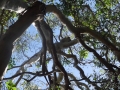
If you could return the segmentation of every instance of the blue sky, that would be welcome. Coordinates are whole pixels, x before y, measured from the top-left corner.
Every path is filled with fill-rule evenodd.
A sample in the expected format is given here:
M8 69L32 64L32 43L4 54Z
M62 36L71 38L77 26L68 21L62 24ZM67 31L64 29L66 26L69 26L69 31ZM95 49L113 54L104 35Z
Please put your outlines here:
M80 66L84 71L86 76L90 76L90 73L91 75L94 71L95 70L97 72L99 72L96 67L93 66L93 68L91 64L87 64L86 66L82 65ZM68 72L72 73L77 77L75 78L81 79L79 71L75 69L72 65L68 66L65 66L65 68ZM30 32L30 34L35 34L33 35L37 34L37 30L35 29L36 28L31 25L28 29L27 32ZM35 55L33 54L37 52L38 51L34 50L34 47L32 51L32 49L25 54L29 56ZM37 70L35 66L36 65L31 65L34 67L30 67L26 70L28 70L32 71ZM23 58L17 61L18 63L18 65L22 65L20 64L25 60L27 60L27 58ZM52 61L51 61L48 66L48 70L51 71L52 69L51 70L52 66ZM34 84L38 85L38 82L35 81L39 79L37 77L34 81L33 79L34 83ZM92 60L92 56L91 58L92 54L90 54L90 56L85 60L89 59L87 60ZM45 87L46 89L46 85L41 85L43 84L39 85L40 87L44 89ZM41 78L38 80L44 81L46 83L45 79L43 78L45 77ZM13 73L12 71L12 73L7 75L8 77L8 75L12 75ZM41 42L40 40L38 47L39 46ZM37 43L38 42L33 42L33 44ZM76 88L75 90L80 90ZM16 70L18 69L14 69L14 71ZM59 29L55 30L58 31L58 30ZM57 31L56 34L58 34ZM84 80L83 82L85 82ZM15 55L16 57L16 54Z
M37 52L38 52L41 46L41 40L39 39L37 40L32 40L30 50L29 50L26 52L24 53L29 57L30 57L36 53ZM85 65L87 66L82 65L80 66L84 71L86 76L91 76L89 75L93 74L94 70L99 73L98 69L92 65L90 64ZM65 66L65 69L69 72L75 74L76 78L81 79L80 74L72 65L70 66ZM18 56L20 57L16 60L16 65L21 65L23 61L28 60L28 58L24 57L22 56L24 55L21 55L19 56L18 53L14 53L13 56L14 57ZM31 38L34 38L34 35L38 34L38 33L34 26L32 25L27 29L27 33L31 34L33 37ZM13 75L17 69L13 69L11 73L11 71L9 72L8 70L8 73L4 76L9 77L11 75ZM33 68L31 67L27 68L31 71L33 71L37 70L35 66L35 65L33 65L34 67ZM59 33L59 29L61 28L56 28L56 30L54 30L54 32L57 36ZM85 60L93 60L92 55L91 53L88 58ZM51 61L48 66L49 70L51 70L52 62L53 61ZM33 80L34 84L38 85L38 82L35 81L39 78L35 78L37 79ZM46 85L45 87L42 83L41 85L39 85L42 89L46 88ZM40 78L42 79L38 79L45 82L45 79L44 78ZM94 5L92 4L94 3L90 4L92 8ZM75 90L80 90L76 88ZM85 82L84 80L83 82Z

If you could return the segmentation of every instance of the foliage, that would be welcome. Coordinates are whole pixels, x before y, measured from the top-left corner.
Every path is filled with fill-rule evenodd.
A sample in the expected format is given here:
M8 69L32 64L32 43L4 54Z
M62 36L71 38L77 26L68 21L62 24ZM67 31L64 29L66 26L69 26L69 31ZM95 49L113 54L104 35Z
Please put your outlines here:
M13 80L10 80L6 82L7 89L10 90L17 90L16 85L11 81Z
M119 64L120 61L118 57L115 53L115 50L113 50L105 44L108 42L102 42L103 40L107 40L111 43L110 46L114 45L116 48L120 49L120 39L119 41L120 35L120 7L119 0L60 0L57 2L54 0L41 0L47 5L52 4L56 5L59 10L69 19L74 27L79 28L86 28L96 33L94 36L86 31L85 33L79 33L82 38L82 39L85 44L84 45L79 41L81 43L78 43L63 50L61 50L69 56L67 57L62 54L60 56L60 61L63 65L68 73L72 73L75 78L71 77L70 78L71 82L74 81L73 86L74 89L78 88L82 90L87 90L87 86L88 86L90 90L94 89L97 90L119 90L117 87L120 85ZM37 52L42 48L41 43L41 38L37 37L39 36L38 32L34 31L29 31L30 29L27 30L19 39L14 42L15 50L11 58L10 62L8 66L9 68L13 68L16 65L21 65L25 60L29 60ZM49 25L52 28L54 36L54 42L60 42L61 37L62 38L69 37L73 40L75 39L74 34L69 31L66 26L63 26L59 19L49 12L45 17L45 20ZM4 35L4 34L11 24L13 24L9 21L17 16L15 12L11 12L7 10L1 10L0 25L2 27L0 31L0 35ZM23 76L23 81L22 79L19 84L19 85L23 84L23 86L24 90L29 90L35 88L30 88L33 86L38 89L38 87L41 83L41 86L46 87L48 86L48 81L43 80L43 81L38 77L35 78L29 83L23 82L24 79L26 81L30 79L34 75L30 75L30 78L27 77L28 74ZM25 70L24 71L34 72L34 73L42 70L41 64L37 64L40 62L35 62L29 64L23 65ZM50 65L54 63L51 59L51 56L49 52L47 52L46 55L47 58L46 63L47 68L54 68ZM10 79L6 84L8 90L16 90L15 84ZM76 69L73 64L74 62L74 58L78 58L78 63L82 70L75 71ZM109 70L105 65L104 63L100 62L99 58L104 59L110 67L112 67L115 72L114 73ZM64 80L62 80L58 83L62 86L64 84ZM85 46L86 44L87 46L92 49L91 51L87 48L87 50ZM32 81L37 82L38 79L39 83L31 83ZM29 3L29 0L23 0L28 3ZM96 58L96 53L100 56ZM101 42L98 37L102 38ZM58 90L59 90L60 86L57 86ZM92 52L93 49L96 52L94 52ZM57 73L57 77L58 75L60 73ZM76 74L76 73L80 73L81 74ZM34 0L30 1L33 2ZM12 58L15 57L15 59ZM44 83L42 82L45 81Z
M8 65L8 69L9 69L13 68L16 64L15 63L15 58L11 58Z

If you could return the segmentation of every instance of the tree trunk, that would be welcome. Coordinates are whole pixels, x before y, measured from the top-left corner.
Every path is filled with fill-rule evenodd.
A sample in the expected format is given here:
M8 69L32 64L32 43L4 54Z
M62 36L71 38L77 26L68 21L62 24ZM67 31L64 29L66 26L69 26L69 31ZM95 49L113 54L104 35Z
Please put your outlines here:
M1 38L0 43L0 80L2 80L2 77L7 66L9 62L12 52L13 43L26 29L30 26L32 22L38 18L41 13L41 12L44 8L44 7L43 3L39 2L37 2L22 16L21 16L17 22L11 26L10 27L7 31L5 35ZM41 4L41 8L40 6Z

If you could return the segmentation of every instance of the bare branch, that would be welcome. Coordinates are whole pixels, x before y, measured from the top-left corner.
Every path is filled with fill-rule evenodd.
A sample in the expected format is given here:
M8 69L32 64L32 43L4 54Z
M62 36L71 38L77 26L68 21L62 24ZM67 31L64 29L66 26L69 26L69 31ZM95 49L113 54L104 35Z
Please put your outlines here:
M52 72L49 72L45 74L39 74L42 72L31 73L33 72L25 72L19 73L8 78L4 78L3 80L11 79L16 77L20 75L27 74L35 75L39 76L43 76L48 75L54 72L55 71L50 71Z

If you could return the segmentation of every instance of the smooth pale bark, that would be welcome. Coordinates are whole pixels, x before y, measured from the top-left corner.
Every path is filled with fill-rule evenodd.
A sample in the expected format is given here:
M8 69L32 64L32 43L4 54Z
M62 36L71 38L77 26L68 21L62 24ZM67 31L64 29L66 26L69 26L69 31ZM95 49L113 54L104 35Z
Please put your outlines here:
M72 23L68 20L69 19L65 17L59 9L57 9L57 7L53 5L47 5L46 8L46 12L51 12L55 14L60 20L64 25L66 25L69 31L76 35L77 38L77 35L80 35L80 33L87 33L91 35L100 41L107 46L113 50L119 51L118 50L115 46L116 45L114 45L109 41L103 38L101 34L100 36L100 33L98 33L94 30L89 29L91 28L85 27L80 27L78 28L73 26Z
M15 11L18 13L22 12L24 10L26 10L24 9L28 7L27 3L26 3L22 0L0 0L0 7L1 9L5 9Z
M9 62L12 52L13 42L20 36L21 36L22 33L30 26L33 21L34 23L34 20L38 19L38 18L41 13L40 12L45 8L43 7L40 8L41 3L40 2L36 2L24 15L20 17L18 21L9 28L4 36L1 38L0 43L0 80L2 80L2 77L7 66L7 65Z
M38 61L40 57L40 55L43 51L42 50L44 49L41 49L38 53L34 54L31 58L27 60L22 63L20 68L19 69L15 74L17 74L21 72L24 72L24 67L25 65L29 65L33 63ZM67 41L63 42L59 42L55 43L56 50L58 50L57 53L59 53L59 50L61 50L69 47L74 45L78 43L78 41L76 39L68 42ZM22 79L18 79L16 83L17 86L18 82ZM61 74L62 78L63 76L63 74ZM46 59L50 59L52 58L48 58ZM20 78L22 78L21 76ZM58 81L60 81L59 79ZM60 76L61 75L59 75L59 76ZM59 48L59 49L58 49L58 48Z
M42 29L42 33L43 35L42 36L44 37L46 41L45 41L47 45L48 49L50 52L52 56L54 62L58 69L63 73L65 80L65 85L66 85L65 89L68 90L68 88L71 88L69 86L70 84L67 73L63 66L62 65L59 61L56 53L57 51L54 44L53 43L53 34L52 30L48 24L42 19L42 20L36 22L39 23L35 25L37 26L39 31L41 32Z
M64 22L62 23L67 26L70 31L76 35L79 35L81 33L88 33L100 41L107 46L113 51L118 52L118 56L116 53L116 55L119 59L120 60L119 56L120 52L116 46L109 41L103 38L102 35L101 35L94 30L92 30L88 28L80 28L82 27L78 28L74 27L70 21L59 11L61 10L59 10L54 6L47 6L47 11L45 12L52 12L57 15L57 17L62 21L60 22ZM6 62L5 62L1 62L1 59L3 61L5 58L5 60L9 58L10 58L11 55L12 45L11 43L4 41L7 39L0 41L0 55L3 57L0 57L0 63L6 64ZM5 7L7 6L1 6L7 9L11 9L9 8ZM22 9L18 11L17 11L18 9L15 11L17 12L21 11L24 9ZM4 56L2 55L6 55L6 57ZM13 10L12 6L11 8ZM3 1L2 3L4 4ZM6 37L9 38L11 37ZM10 54L5 54L8 53ZM103 64L105 65L104 62ZM9 3L8 5L10 5ZM15 10L15 8L13 9ZM2 51L4 52L1 52Z
M28 65L38 61L39 60L40 56L41 53L43 52L42 49L38 52L35 54L31 58L23 62L21 65L20 69L15 73L18 74L20 71L23 71L21 69L24 68L24 65L28 64ZM55 43L55 45L57 48L58 49L59 46L60 50L67 48L78 43L78 41L76 39L69 42L64 42L65 43L57 42L57 43ZM57 52L59 52L58 50ZM63 45L65 45L63 46ZM65 46L65 47L64 46ZM66 46L67 46L67 47Z
M67 26L68 30L70 30L74 35L75 33L76 37L81 33L87 33L91 35L100 41L108 47L114 52L115 52L115 54L117 57L120 62L120 55L119 57L120 51L116 46L106 39L102 37L103 36L99 34L101 33L98 33L94 30L89 29L91 28L84 28L82 27L78 28L74 27L70 21L62 14L60 10L59 10L53 5L46 5L46 12L51 12L55 14L60 20L63 24ZM24 2L21 0L15 0L16 2L20 2L21 3L17 3L17 4L13 2L14 0L8 0L9 1L9 3L5 3L8 1L6 0L4 1L5 0L1 0L0 3L0 7L5 9L9 9L15 11L16 12L20 12L24 10L24 8L28 7L28 5ZM117 51L118 54L116 54Z
M88 33L103 43L107 46L114 51L118 51L120 54L120 52L116 47L115 45L114 45L110 42L102 37L103 36L99 34L101 33L97 33L94 29L94 31L88 28L81 28L83 27L78 28L74 27L70 21L62 14L60 10L59 10L53 5L46 5L46 12L51 12L55 14L60 20L63 24L67 26L68 29L72 32L73 32L73 34L77 35L81 33ZM7 0L3 1L5 0L1 0L0 3L0 8L8 9L12 10L16 12L20 12L24 10L24 9L28 7L28 5L24 2L21 0L15 0L16 1L15 3L14 0ZM8 1L9 1L9 3L5 3ZM16 4L17 1L18 2L20 3L18 3ZM117 57L119 57L118 54Z

